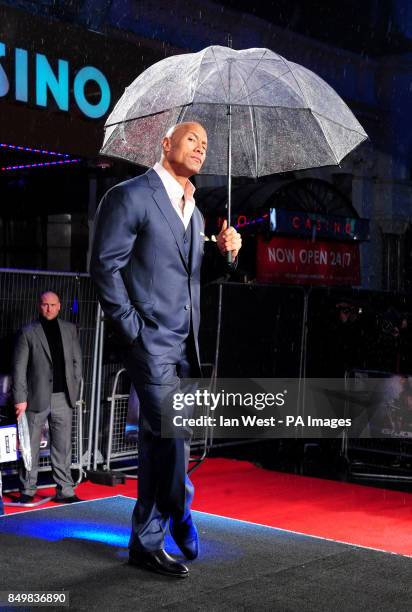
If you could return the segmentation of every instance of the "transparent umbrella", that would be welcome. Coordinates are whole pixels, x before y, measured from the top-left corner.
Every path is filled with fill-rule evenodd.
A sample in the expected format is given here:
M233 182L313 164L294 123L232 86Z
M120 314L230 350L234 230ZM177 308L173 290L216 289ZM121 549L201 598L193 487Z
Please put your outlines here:
M26 415L24 412L20 417L17 422L19 449L26 471L31 471L32 467L32 461L29 429Z
M107 119L102 154L121 158L145 166L152 166L160 156L160 141L170 126L185 121L199 121L208 132L208 154L201 173L228 176L228 220L230 225L231 176L249 176L256 177L285 171L339 164L344 157L367 138L367 134L339 95L321 78L309 70L267 49L255 48L237 51L223 46L210 46L197 53L171 56L156 63L142 73L126 90Z

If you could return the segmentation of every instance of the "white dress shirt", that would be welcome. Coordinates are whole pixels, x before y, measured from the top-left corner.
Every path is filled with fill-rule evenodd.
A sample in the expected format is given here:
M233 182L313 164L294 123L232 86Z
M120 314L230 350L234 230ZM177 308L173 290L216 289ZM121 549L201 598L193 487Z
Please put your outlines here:
M187 230L188 226L195 207L194 194L195 190L194 186L188 179L184 190L180 184L166 169L163 165L158 162L156 162L153 168L161 179L172 205Z

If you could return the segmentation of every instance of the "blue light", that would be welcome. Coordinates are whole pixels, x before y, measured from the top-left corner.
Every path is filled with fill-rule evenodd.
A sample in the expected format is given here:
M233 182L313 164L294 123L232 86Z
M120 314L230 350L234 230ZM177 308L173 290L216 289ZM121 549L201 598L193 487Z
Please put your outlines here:
M93 119L97 119L103 116L107 111L110 105L111 96L109 84L106 78L101 71L94 67L90 66L86 66L78 72L74 80L74 96L77 104L82 112L87 116ZM88 81L95 81L99 87L101 92L101 96L100 101L96 104L92 104L87 100L84 92L85 86Z
M8 93L9 89L9 81L6 73L1 65L0 66L0 97L4 96ZM5 44L0 42L0 57L4 57L6 54L6 49Z
M41 54L36 54L36 104L40 106L47 107L48 95L48 89L50 90L60 110L69 111L69 63L65 60L58 59L58 78L54 73L45 55Z
M91 528L89 529L76 529L71 532L70 537L80 539L99 542L114 546L127 547L128 545L130 535L129 530L123 532L125 533L116 533L112 531L109 532Z
M262 223L267 219L269 215L265 213L262 217L258 217L255 219L251 219L250 221L246 221L241 223L233 224L236 229L245 227L256 224Z
M10 171L24 169L28 169L42 167L61 165L73 163L77 163L81 162L81 159L65 159L67 160L48 162L25 164L17 165L0 167L0 171Z
M77 297L76 299L76 296L73 300L72 308L71 309L74 314L78 314L79 310Z
M14 63L9 68L14 69L14 84L4 68L0 62L0 97L6 96L13 86L15 100L25 103L34 101L37 106L47 108L51 97L53 98L59 110L67 112L72 101L72 95L80 110L88 117L92 119L98 119L108 112L111 101L111 93L109 84L106 77L99 69L92 66L85 66L78 71L72 84L69 78L74 71L68 61L64 59L53 59L52 64L43 53L35 53L33 63L29 51L23 48L16 47L14 51ZM94 81L100 90L100 100L91 102L86 98L84 90L88 81ZM4 43L0 41L0 58L8 56L11 52ZM34 62L35 68L34 80L31 78L30 71Z
M84 502L68 507L63 506L4 516L0 520L0 533L13 535L24 538L35 538L48 541L57 541L67 539L101 543L116 548L124 549L128 547L130 532L130 519L135 503L134 499L123 496ZM202 562L215 564L217 557L220 561L240 559L244 554L242 541L236 542L236 536L246 536L255 540L273 538L284 540L293 537L309 539L308 536L274 528L201 512L193 511L193 517L199 528ZM182 554L168 532L164 547L173 554ZM222 532L230 532L233 536L230 548L221 538ZM127 550L121 550L117 554L126 558Z
M51 515L46 509L41 517L37 513L18 514L2 518L0 524L0 533L9 533L24 537L31 537L49 541L56 541L67 539L81 540L101 543L115 547L128 547L130 535L130 517L136 500L118 497L110 500L99 500L87 502L88 513L96 502L99 506L95 521L82 519L79 507L76 509L79 513L77 520L72 518L56 518L57 508ZM204 513L194 512L194 519L198 518L212 530L217 531L214 538L201 539L202 558L206 560L238 558L242 552L238 546L234 546L229 550L218 538L218 530L248 530L248 526L253 530L255 526L240 522L233 522L229 519ZM181 555L180 550L168 532L165 539L165 548L172 554ZM105 519L99 517L103 509L106 515Z
M28 54L26 50L18 48L16 48L15 53L15 57L16 67L15 69L16 73L15 92L16 100L24 102L28 102Z
M55 156L69 158L70 156L69 154L56 152L55 151L51 151L24 146L8 144L4 143L0 143L0 148L5 148L13 150L18 150L25 151L42 154Z
M93 522L84 521L79 518L78 520L68 519L58 519L47 517L39 519L36 517L26 515L17 521L2 520L0 525L1 533L15 533L16 535L34 537L50 541L56 541L67 538L79 539L100 542L115 546L127 546L130 534L130 527L125 525L123 527L113 523L102 523L100 526Z

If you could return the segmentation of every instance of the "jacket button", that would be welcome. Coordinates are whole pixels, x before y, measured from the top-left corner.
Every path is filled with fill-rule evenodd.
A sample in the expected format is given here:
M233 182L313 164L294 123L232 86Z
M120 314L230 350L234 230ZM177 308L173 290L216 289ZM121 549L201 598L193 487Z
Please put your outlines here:
M190 304L186 304L184 307L184 308L186 311L190 309Z
M49 379L49 382L52 383L53 381L53 379Z

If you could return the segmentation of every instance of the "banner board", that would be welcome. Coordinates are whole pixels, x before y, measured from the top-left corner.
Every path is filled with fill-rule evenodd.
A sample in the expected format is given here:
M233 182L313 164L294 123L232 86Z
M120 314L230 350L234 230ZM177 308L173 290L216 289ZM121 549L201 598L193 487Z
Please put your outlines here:
M262 236L258 236L256 275L258 282L267 283L307 284L316 285L342 285L357 286L361 284L360 273L360 263L359 244L355 243L316 241L282 237L275 237L268 241Z

